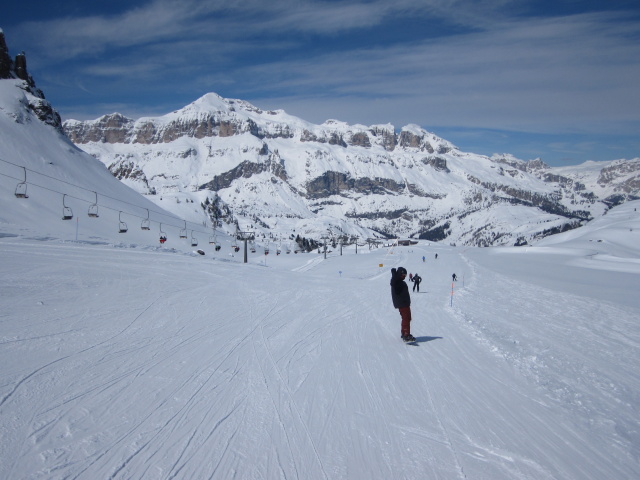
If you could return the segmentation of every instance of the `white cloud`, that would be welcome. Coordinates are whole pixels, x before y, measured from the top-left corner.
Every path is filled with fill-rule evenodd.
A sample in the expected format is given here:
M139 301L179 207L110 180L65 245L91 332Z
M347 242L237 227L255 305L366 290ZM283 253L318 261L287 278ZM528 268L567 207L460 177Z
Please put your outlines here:
M194 98L208 91L250 99L266 99L274 108L292 106L292 112L313 121L330 116L365 123L376 122L413 123L537 131L636 131L640 122L640 100L636 85L640 72L640 45L636 39L640 24L623 13L595 13L549 18L508 17L510 9L519 8L520 2L497 0L480 2L433 0L363 1L280 1L210 2L157 0L118 15L63 19L22 25L24 30L40 41L43 51L38 58L65 64L71 75L120 79L135 88L154 88L159 92L194 91ZM344 42L338 50L323 50L322 43L304 44L312 37L347 35L365 28L384 27L386 20L409 16L425 19L425 30L438 21L473 27L464 32L436 38L421 38L376 48L355 48ZM282 52L281 58L273 60L272 52ZM251 64L239 63L239 58L254 60Z

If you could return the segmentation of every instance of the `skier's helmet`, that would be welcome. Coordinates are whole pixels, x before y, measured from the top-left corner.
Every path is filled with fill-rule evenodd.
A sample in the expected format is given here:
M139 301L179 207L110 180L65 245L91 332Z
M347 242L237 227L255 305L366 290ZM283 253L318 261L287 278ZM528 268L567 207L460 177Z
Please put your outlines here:
M407 275L407 271L404 267L400 267L397 269L397 273L400 275Z

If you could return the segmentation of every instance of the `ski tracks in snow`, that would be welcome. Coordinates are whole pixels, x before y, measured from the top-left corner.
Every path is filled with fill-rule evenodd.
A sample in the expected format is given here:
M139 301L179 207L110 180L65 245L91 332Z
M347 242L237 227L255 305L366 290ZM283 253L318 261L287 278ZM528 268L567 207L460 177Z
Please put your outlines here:
M273 306L265 316L258 319L256 334L258 338L251 342L254 351L255 359L261 371L265 387L268 392L282 432L285 437L290 456L290 461L295 471L295 478L329 478L326 473L321 459L308 426L295 400L294 395L278 366L269 347L264 331L264 326L270 319L286 310L286 305L276 303L277 309ZM312 453L313 460L309 459L305 449ZM281 465L281 470L286 471L285 466ZM315 472L316 468L319 468L319 472Z

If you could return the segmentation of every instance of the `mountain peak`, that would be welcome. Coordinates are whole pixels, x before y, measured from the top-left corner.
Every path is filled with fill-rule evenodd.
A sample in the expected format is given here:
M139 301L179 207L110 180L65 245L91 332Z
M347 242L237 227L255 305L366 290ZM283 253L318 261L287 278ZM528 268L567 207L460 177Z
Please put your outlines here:
M159 118L143 118L131 123L112 118L109 124L65 123L69 137L142 193L156 192L164 198L176 198L176 214L185 215L179 205L195 202L210 206L209 197L214 194L227 209L226 219L240 228L259 229L266 235L289 236L301 230L318 239L328 229L362 237L387 237L406 236L474 245L521 244L561 230L579 226L583 221L603 213L613 203L638 196L638 189L629 188L636 168L577 178L567 173L555 173L540 160L526 162L508 154L489 157L461 152L452 144L416 124L407 124L398 131L390 123L368 126L330 119L318 126L280 110L265 111L244 100L227 99L210 92L181 109ZM624 182L623 195L604 202ZM520 213L514 217L509 212L517 208Z

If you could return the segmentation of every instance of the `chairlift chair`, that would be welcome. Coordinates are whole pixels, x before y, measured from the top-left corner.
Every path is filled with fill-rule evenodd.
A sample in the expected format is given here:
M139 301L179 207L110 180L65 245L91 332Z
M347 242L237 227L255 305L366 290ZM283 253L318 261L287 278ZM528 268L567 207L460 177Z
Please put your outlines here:
M187 236L186 221L184 221L185 226L184 228L180 230L179 237L181 238L185 238L186 240Z
M121 220L121 216L122 212L119 212L119 233L126 233L128 230L127 224L123 221Z
M27 191L27 186L26 182L22 182L17 185L15 192L15 196L19 198L28 198Z
M159 235L159 240L161 244L164 244L166 242L167 238L166 234L163 230L162 232L162 225L160 222Z
M24 171L24 181L19 183L16 187L15 194L16 197L21 198L28 198L27 192L26 173L26 168L22 167Z
M91 217L96 218L99 216L98 213L97 194L97 192L94 192L95 196L95 202L89 206L88 212L88 216Z
M196 237L193 236L193 232L192 230L191 237L191 246L194 247L198 245L198 241Z
M67 206L66 207L65 200L66 194L64 194L63 197L63 214L62 219L65 220L71 220L73 217L73 213L71 208Z
M141 227L142 230L150 230L149 209L145 209L147 210L147 218L142 220Z

